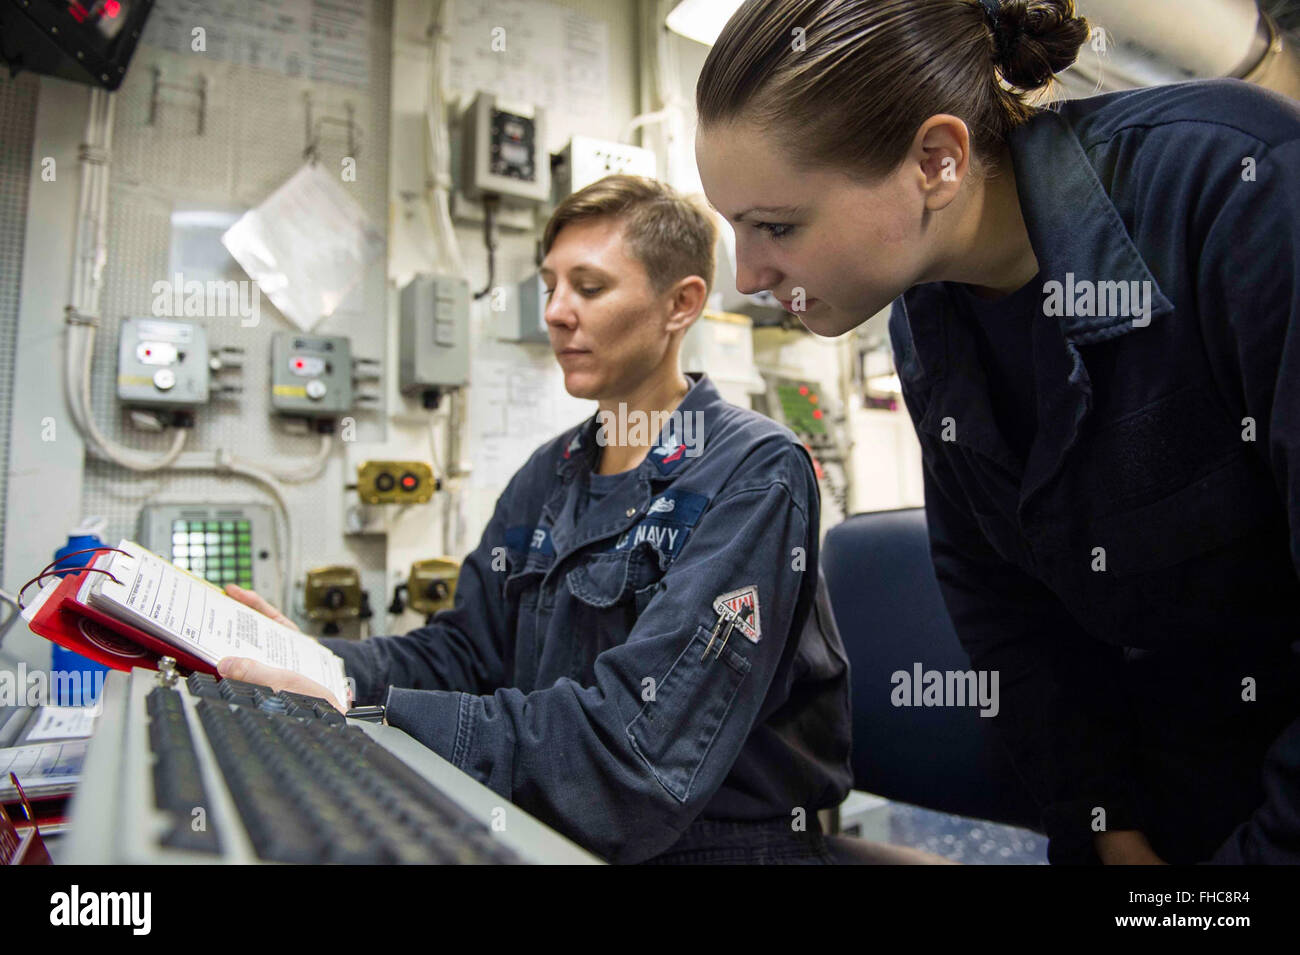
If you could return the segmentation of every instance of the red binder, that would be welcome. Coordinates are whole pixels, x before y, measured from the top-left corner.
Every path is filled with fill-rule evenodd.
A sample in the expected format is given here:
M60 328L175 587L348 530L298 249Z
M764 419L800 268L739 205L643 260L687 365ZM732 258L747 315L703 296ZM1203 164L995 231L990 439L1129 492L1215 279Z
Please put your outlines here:
M172 656L180 669L216 674L215 666L157 637L77 600L77 595L87 575L94 572L88 569L64 576L54 591L28 622L32 631L59 645L112 668L125 671L135 667L157 669L159 656Z

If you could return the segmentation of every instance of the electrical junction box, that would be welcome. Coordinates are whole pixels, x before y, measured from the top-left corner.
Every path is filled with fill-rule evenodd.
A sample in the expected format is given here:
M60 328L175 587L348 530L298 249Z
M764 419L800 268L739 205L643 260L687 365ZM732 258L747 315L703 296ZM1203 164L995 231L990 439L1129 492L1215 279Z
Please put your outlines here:
M602 140L584 136L573 136L557 156L553 177L553 200L557 203L568 195L609 175L626 174L655 178L657 174L656 156L653 151L632 145Z
M304 591L304 606L309 619L334 623L340 620L359 618L362 608L362 590L360 576L355 568L343 565L333 565L307 570Z
M357 489L359 498L366 504L404 504L428 502L438 487L431 468L427 463L416 461L386 460L379 461L367 460L357 468Z
M539 274L534 275L520 282L512 289L506 309L500 318L497 337L503 340L525 343L549 344L550 340L544 316L546 304L545 285Z
M293 333L276 333L272 338L271 361L271 406L273 411L283 415L308 418L335 418L350 411L353 406L353 367L349 338L310 336Z
M417 394L461 387L469 383L469 283L463 278L425 274L418 275L400 291L399 388L403 394Z
M411 565L407 593L410 607L413 611L427 615L434 614L453 606L460 565L456 561L444 558L433 558L415 562Z
M540 204L550 198L550 157L545 147L544 110L530 105L499 103L494 94L479 91L464 113L462 154L464 179L462 189L468 199L478 201L485 195L493 195L512 200Z
M122 321L119 332L117 395L122 403L133 407L163 409L192 409L209 402L211 373L207 332L203 326L192 322L138 318L127 318Z

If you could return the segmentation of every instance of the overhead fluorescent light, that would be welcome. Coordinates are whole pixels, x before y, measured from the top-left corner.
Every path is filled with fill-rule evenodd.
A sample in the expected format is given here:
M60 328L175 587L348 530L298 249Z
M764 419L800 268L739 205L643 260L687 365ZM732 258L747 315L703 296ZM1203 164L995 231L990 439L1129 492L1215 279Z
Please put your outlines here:
M674 33L709 46L713 45L727 22L741 5L741 0L681 0L667 16L666 25Z

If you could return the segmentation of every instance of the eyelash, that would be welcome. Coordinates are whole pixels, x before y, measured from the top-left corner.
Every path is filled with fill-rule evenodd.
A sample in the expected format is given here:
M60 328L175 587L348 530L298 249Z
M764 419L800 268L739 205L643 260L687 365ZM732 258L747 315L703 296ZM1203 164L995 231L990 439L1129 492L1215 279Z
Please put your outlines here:
M591 297L603 291L603 288L599 287L590 287L586 288L580 288L579 291L586 296ZM545 295L548 299L553 293L555 289L545 289Z
M768 232L771 237L775 239L779 239L787 237L794 231L795 227L791 225L762 222L757 222L753 224L758 229Z

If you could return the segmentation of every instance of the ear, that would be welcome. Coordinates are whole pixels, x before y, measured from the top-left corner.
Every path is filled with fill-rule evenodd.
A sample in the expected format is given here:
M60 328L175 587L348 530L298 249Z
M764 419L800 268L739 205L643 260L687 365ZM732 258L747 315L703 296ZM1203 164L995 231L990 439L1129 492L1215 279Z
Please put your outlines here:
M937 114L926 120L917 131L905 161L909 167L909 180L915 183L924 200L926 211L938 211L947 206L958 194L962 183L970 168L971 142L968 127L960 118L947 114Z
M707 285L700 276L690 276L680 280L669 290L665 293L669 310L664 330L670 333L684 331L692 325L704 308L707 296Z

